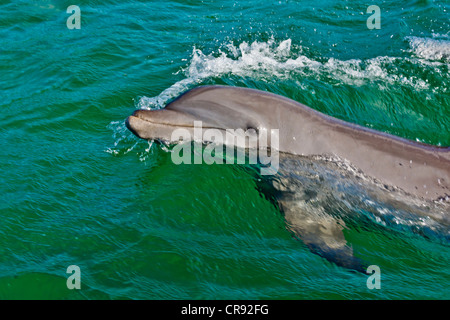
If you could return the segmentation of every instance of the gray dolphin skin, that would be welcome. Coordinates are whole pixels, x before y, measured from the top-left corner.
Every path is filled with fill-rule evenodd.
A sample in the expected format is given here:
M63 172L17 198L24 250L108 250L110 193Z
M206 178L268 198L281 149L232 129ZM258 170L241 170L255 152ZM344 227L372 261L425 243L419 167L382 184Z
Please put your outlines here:
M448 201L450 194L450 148L433 146L408 140L343 121L321 113L297 102L281 96L253 89L223 86L201 86L185 93L161 110L136 110L126 121L127 127L137 136L144 139L171 142L172 132L179 127L193 131L194 121L202 121L203 129L212 128L225 131L229 129L279 129L280 173L284 178L273 185L276 189L281 191L277 199L289 228L312 250L339 265L358 270L362 270L362 263L353 256L352 250L346 243L343 233L346 225L339 219L326 214L324 209L308 210L308 192L302 192L302 186L297 182L300 174L295 174L295 160L307 156L320 156L341 159L382 185L388 186L425 201ZM449 221L446 215L442 220Z

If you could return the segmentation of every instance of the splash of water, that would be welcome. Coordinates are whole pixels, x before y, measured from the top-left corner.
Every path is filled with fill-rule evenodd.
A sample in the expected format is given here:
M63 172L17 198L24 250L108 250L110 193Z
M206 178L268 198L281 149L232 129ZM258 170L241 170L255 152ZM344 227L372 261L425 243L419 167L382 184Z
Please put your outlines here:
M330 82L334 85L340 85L363 86L367 84L376 82L383 88L393 85L408 87L415 90L429 90L431 85L418 74L411 74L410 70L404 70L398 65L407 62L420 68L427 68L432 72L442 74L443 63L435 60L450 61L450 41L427 38L407 37L410 48L410 57L394 57L382 56L364 60L359 59L341 60L335 58L317 57L309 57L303 54L305 50L302 46L293 44L291 38L277 43L273 38L265 42L255 41L251 44L244 41L237 45L230 43L225 44L215 52L207 54L194 47L189 64L182 71L187 77L166 89L156 97L141 97L136 107L143 109L161 109L172 99L184 92L209 79L227 76L235 76L267 81L271 79L294 80L309 78ZM448 89L444 86L438 90L444 92Z
M439 61L443 61L450 64L450 40L446 37L442 36L438 34L434 34L432 38L423 38L411 36L406 38L408 40L412 53L418 57L426 60Z

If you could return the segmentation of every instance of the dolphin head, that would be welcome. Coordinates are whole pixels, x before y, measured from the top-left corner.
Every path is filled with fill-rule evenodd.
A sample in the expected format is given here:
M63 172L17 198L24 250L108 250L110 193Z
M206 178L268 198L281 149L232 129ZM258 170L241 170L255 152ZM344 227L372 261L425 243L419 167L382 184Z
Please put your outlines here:
M217 86L203 86L189 91L169 104L164 109L156 110L138 110L126 119L126 127L138 137L149 140L161 140L168 143L174 143L180 140L178 135L174 134L175 130L182 129L194 136L195 125L201 124L201 130L213 130L225 134L226 132L257 133L261 130L279 129L272 121L273 106L269 104L262 104L250 94L244 97L235 93L238 88L227 90L217 90ZM202 133L201 137L205 137Z

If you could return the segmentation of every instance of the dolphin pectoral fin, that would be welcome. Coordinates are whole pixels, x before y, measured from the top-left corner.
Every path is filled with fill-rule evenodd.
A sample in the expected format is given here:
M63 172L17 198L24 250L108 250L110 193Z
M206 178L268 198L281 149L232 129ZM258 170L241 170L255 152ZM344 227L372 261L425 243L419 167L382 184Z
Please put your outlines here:
M295 201L279 201L280 206L284 214L288 229L292 231L313 253L317 254L331 262L335 263L336 265L361 272L366 274L366 263L353 255L353 249L348 245L343 232L345 225L341 219L337 219L325 213L323 207L312 208Z

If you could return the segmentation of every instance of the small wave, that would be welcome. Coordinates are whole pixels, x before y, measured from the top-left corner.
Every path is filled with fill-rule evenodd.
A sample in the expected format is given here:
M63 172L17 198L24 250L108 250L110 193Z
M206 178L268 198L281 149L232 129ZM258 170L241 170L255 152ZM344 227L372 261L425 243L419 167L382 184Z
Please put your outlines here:
M140 97L137 107L141 109L161 109L172 99L201 83L211 79L232 76L255 79L270 82L274 79L285 80L314 79L336 85L363 86L372 83L377 83L381 89L394 85L407 87L414 90L430 90L430 85L427 80L403 65L407 63L417 66L417 69L428 68L431 72L442 74L440 69L436 70L436 65L431 63L436 60L450 61L450 41L440 39L408 37L412 57L396 57L382 56L363 60L359 59L341 60L335 58L317 57L309 57L304 54L306 49L299 45L294 45L291 39L278 42L272 38L265 42L255 41L251 43L243 42L237 45L230 43L224 44L216 52L206 53L194 47L189 64L182 71L186 77L165 90L159 95L154 97Z
M412 37L407 37L407 39L411 48L411 52L420 58L428 60L443 61L450 62L450 40L448 40L448 35L443 36L438 34L434 34L432 38L423 38L411 36Z
M197 79L190 77L177 82L173 85L162 92L158 96L152 97L144 97L146 96L140 98L137 104L137 109L155 110L160 109L165 107L165 106L171 99L175 98L185 91L194 87L196 83L200 83L202 79Z
M279 71L287 68L278 60L290 54L291 46L291 39L283 41L274 49L275 41L272 39L267 42L258 42L256 41L251 44L244 42L237 47L230 43L223 48L218 50L219 54L217 57L214 53L206 55L200 50L194 47L190 63L183 71L187 77L164 90L160 95L153 97L141 97L137 105L141 109L158 109L162 108L172 99L178 96L183 92L208 79L223 76L229 74L240 76L256 76L262 72L267 76L280 76Z

